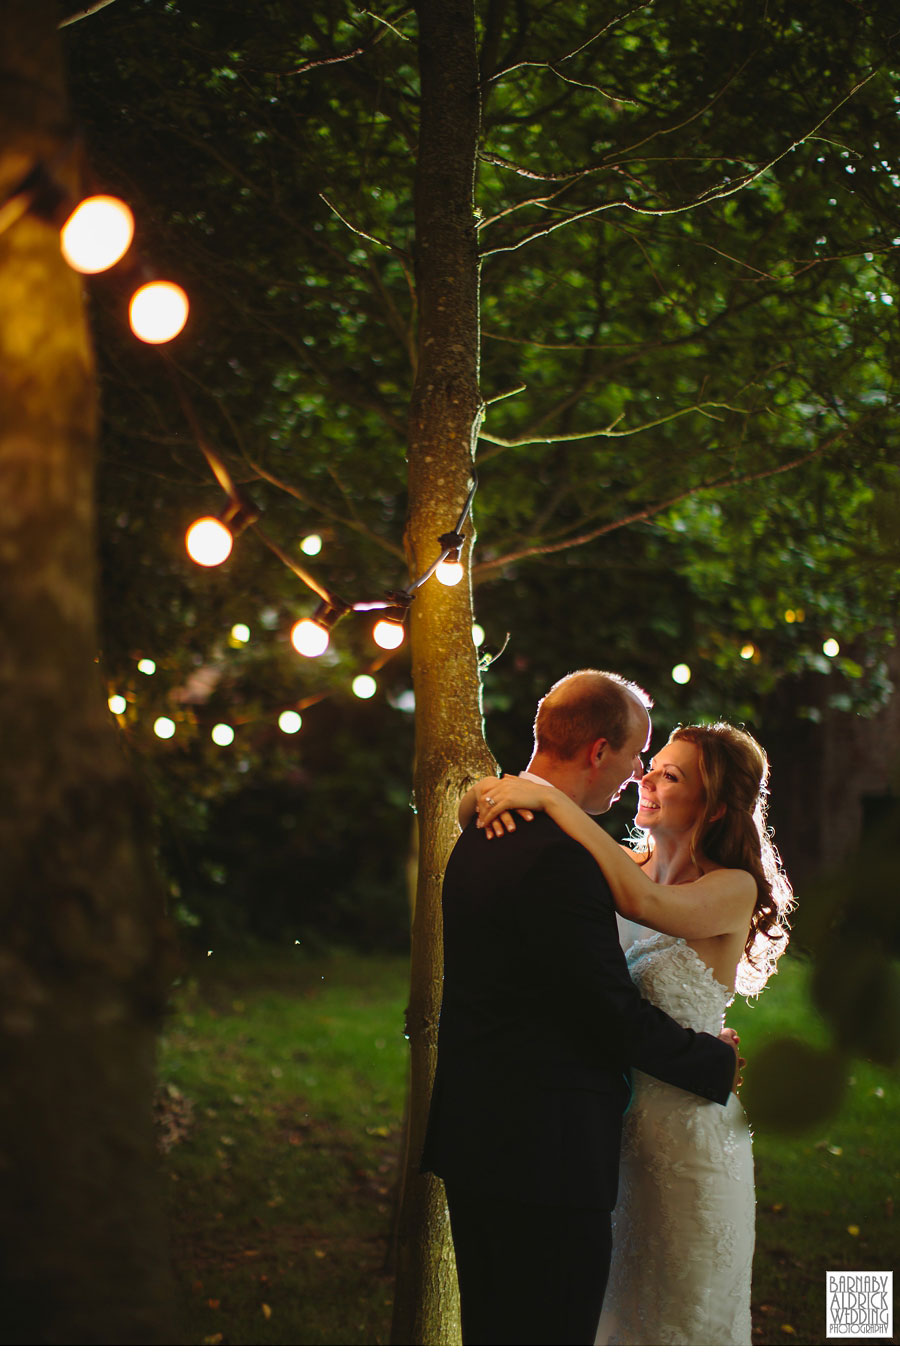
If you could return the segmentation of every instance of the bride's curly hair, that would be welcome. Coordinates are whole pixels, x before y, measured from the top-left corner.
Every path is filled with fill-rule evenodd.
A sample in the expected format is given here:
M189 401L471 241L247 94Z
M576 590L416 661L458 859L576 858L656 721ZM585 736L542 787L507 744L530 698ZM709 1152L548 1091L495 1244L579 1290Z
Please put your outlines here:
M697 852L725 867L745 869L757 883L757 899L751 917L749 932L737 973L736 990L747 997L760 993L789 942L788 916L795 904L792 889L766 822L769 768L765 751L747 731L724 722L703 725L681 725L670 734L673 741L687 741L698 747L700 775L705 790L705 805L691 838L691 857L696 861ZM715 815L723 806L725 811L714 820Z

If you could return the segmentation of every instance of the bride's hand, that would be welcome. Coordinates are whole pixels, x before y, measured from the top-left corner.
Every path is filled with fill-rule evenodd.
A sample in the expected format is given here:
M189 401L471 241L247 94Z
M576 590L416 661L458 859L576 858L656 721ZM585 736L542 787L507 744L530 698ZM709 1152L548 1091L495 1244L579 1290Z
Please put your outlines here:
M483 828L487 839L516 830L513 809L526 821L533 821L534 813L532 809L540 809L542 805L540 786L514 775L507 775L503 779L487 778L476 784L477 826Z
M746 1060L740 1056L740 1037L734 1029L725 1028L717 1035L718 1039L730 1046L734 1052L736 1061L733 1083L731 1092L736 1095L743 1082L743 1069L746 1064Z

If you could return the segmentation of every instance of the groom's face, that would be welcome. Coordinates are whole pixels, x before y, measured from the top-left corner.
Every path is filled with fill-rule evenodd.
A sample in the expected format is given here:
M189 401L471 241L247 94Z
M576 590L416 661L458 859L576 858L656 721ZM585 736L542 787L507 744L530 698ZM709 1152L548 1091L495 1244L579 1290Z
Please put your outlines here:
M622 747L615 751L607 744L604 749L597 766L595 779L586 802L582 804L584 810L594 816L606 812L630 782L639 782L643 772L641 756L650 744L651 726L649 715L645 707L634 700L634 710L627 735Z

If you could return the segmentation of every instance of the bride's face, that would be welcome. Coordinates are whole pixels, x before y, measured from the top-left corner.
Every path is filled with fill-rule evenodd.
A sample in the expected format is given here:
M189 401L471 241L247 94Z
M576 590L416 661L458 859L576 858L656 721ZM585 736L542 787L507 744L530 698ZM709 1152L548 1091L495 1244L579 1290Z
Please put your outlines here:
M647 828L656 836L662 831L679 833L691 831L705 808L705 793L701 777L698 748L691 742L680 740L669 743L653 758L639 785L639 809L634 823L641 828Z

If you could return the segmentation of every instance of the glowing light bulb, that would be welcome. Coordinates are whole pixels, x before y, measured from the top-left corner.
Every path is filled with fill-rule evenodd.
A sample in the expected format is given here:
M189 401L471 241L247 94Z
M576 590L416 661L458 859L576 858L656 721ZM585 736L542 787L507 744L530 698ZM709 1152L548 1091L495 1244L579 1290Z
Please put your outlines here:
M299 731L302 725L302 718L300 714L293 710L285 710L280 715L278 719L278 725L281 731L287 734L292 735Z
M250 629L246 624L238 623L231 628L231 636L237 643L242 644L247 643L250 638Z
M392 650L397 648L402 644L404 637L404 629L402 624L392 620L381 620L374 626L373 637L377 645L386 650Z
M108 706L111 712L117 715L124 714L127 707L127 701L122 695L114 694L108 698Z
M318 555L321 551L323 544L321 536L317 534L311 534L302 539L300 547L302 552L308 556L313 556Z
M169 717L160 717L155 720L153 727L153 731L157 737L164 740L168 740L174 736L176 729L175 723Z
M235 734L234 729L229 725L223 723L219 723L214 726L211 732L211 738L216 745L223 747L230 745L234 740Z
M840 652L840 644L835 638L829 638L823 643L822 648L823 653L829 657L836 657Z
M377 683L371 675L365 674L360 674L352 681L352 691L359 698L364 700L373 697L377 690Z
M485 638L485 632L482 626L476 622L472 626L472 634L473 642L476 647L480 647L484 642Z
M156 670L156 663L151 659L145 658L138 661L137 666L138 670L143 674L150 675L155 674Z
M680 685L684 685L690 682L692 674L689 666L684 663L676 665L672 670L671 677L674 682Z
M797 614L795 610L788 608L784 613L784 618L787 623L794 623L797 619Z
M439 582L446 586L451 587L457 585L463 576L463 565L458 561L451 561L445 558L436 568L435 575Z
M740 651L741 659L748 660L752 659L756 651L755 645L751 643L743 645Z
M134 218L127 205L113 196L98 195L84 199L74 210L61 229L61 251L66 261L74 270L87 274L99 273L111 267L122 258L131 243L134 232Z
M129 309L129 323L136 337L149 344L161 344L169 341L179 334L186 323L189 307L187 295L181 287L171 282L153 281L139 288L132 297Z
M213 517L204 517L195 521L188 529L185 539L185 547L190 557L197 563L205 567L219 566L230 555L233 545L233 534L221 521Z
M317 657L325 652L329 644L329 632L325 627L308 618L298 621L291 630L291 642L297 652L308 657Z

